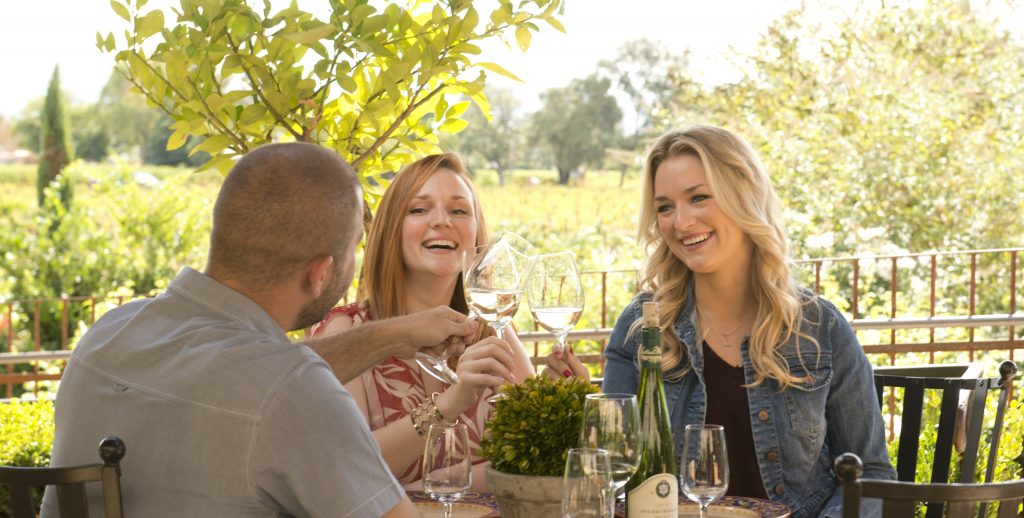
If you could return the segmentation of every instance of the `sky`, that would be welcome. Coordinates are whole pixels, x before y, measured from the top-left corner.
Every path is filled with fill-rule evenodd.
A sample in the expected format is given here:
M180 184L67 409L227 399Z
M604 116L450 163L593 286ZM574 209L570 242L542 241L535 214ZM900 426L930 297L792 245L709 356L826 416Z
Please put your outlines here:
M544 89L566 85L571 79L585 76L594 71L599 60L613 58L623 42L643 37L655 40L676 52L691 50L691 68L703 82L714 84L738 78L737 55L751 52L769 23L788 10L799 7L800 0L566 0L566 10L562 20L567 31L564 35L545 25L526 54L497 45L486 46L484 59L501 63L526 82L515 86L526 108L540 104L536 97ZM128 25L115 15L107 0L3 0L0 10L0 94L0 117L19 117L27 103L44 95L55 66L59 65L63 89L70 94L72 102L88 103L95 102L114 65L113 56L95 48L96 31L121 33ZM1024 31L1024 0L988 0L997 5L1000 20L1011 30ZM327 0L300 0L300 6L313 11L326 8ZM832 0L840 9L849 9L860 2ZM172 0L150 0L150 5L170 5Z

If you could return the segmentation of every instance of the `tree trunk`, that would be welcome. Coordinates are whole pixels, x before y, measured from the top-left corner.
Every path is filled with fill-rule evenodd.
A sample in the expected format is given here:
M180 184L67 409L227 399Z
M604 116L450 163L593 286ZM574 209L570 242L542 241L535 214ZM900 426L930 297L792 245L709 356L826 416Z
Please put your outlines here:
M571 170L561 168L557 168L558 172L558 181L559 185L567 185L570 176Z
M499 186L505 186L505 178L506 168L499 164L496 167L496 171L498 176L499 182Z

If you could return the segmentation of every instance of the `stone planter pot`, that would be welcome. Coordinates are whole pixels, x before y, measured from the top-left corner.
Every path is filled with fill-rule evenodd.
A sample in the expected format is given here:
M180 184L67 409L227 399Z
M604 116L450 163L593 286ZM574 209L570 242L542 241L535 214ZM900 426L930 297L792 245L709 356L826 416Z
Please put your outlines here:
M561 515L561 500L563 488L563 477L514 475L497 471L489 466L486 469L488 491L495 495L502 518L538 518L557 517Z

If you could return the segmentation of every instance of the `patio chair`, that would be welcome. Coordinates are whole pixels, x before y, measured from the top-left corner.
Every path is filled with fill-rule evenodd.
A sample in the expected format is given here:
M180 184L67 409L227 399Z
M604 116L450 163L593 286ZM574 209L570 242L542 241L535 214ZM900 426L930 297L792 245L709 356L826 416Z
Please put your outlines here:
M994 474L1010 386L1017 371L1014 362L1004 361L999 368L1000 378L980 377L980 369L968 364L877 368L874 377L879 405L883 405L887 387L902 387L902 400L900 439L896 460L897 480L914 483L916 471L926 389L941 391L940 411L930 483L974 483L981 442L984 436L983 421L986 400L990 391L998 389L998 402L992 428L984 482L991 482ZM950 480L952 454L954 448L962 454L958 480ZM930 505L927 518L941 517L941 505Z
M861 498L882 498L882 518L905 518L915 516L918 502L930 502L929 506L938 505L941 513L942 506L947 507L947 518L966 518L975 516L975 507L982 504L976 516L985 517L988 502L999 502L997 518L1018 517L1018 510L1024 498L1024 480L995 483L937 483L919 484L911 482L883 480L861 479L863 468L861 459L856 454L844 453L835 460L834 469L842 484L843 518L860 518Z
M51 485L56 486L58 505L61 518L88 518L89 514L85 483L101 481L106 518L123 518L120 484L120 468L119 463L126 451L124 442L119 437L111 436L103 439L99 446L99 454L104 463L64 467L0 467L0 481L8 490L14 518L36 518L31 496L31 488Z

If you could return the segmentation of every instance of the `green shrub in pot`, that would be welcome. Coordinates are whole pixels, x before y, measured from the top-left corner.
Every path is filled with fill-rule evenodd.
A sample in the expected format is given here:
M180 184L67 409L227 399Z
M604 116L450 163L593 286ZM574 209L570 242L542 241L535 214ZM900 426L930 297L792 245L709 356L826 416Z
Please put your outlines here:
M586 381L573 377L554 380L542 374L531 377L519 384L506 387L487 423L484 437L480 443L481 455L489 460L493 469L510 474L534 476L562 476L568 449L576 446L582 421L583 404L586 394L599 392L599 388Z

